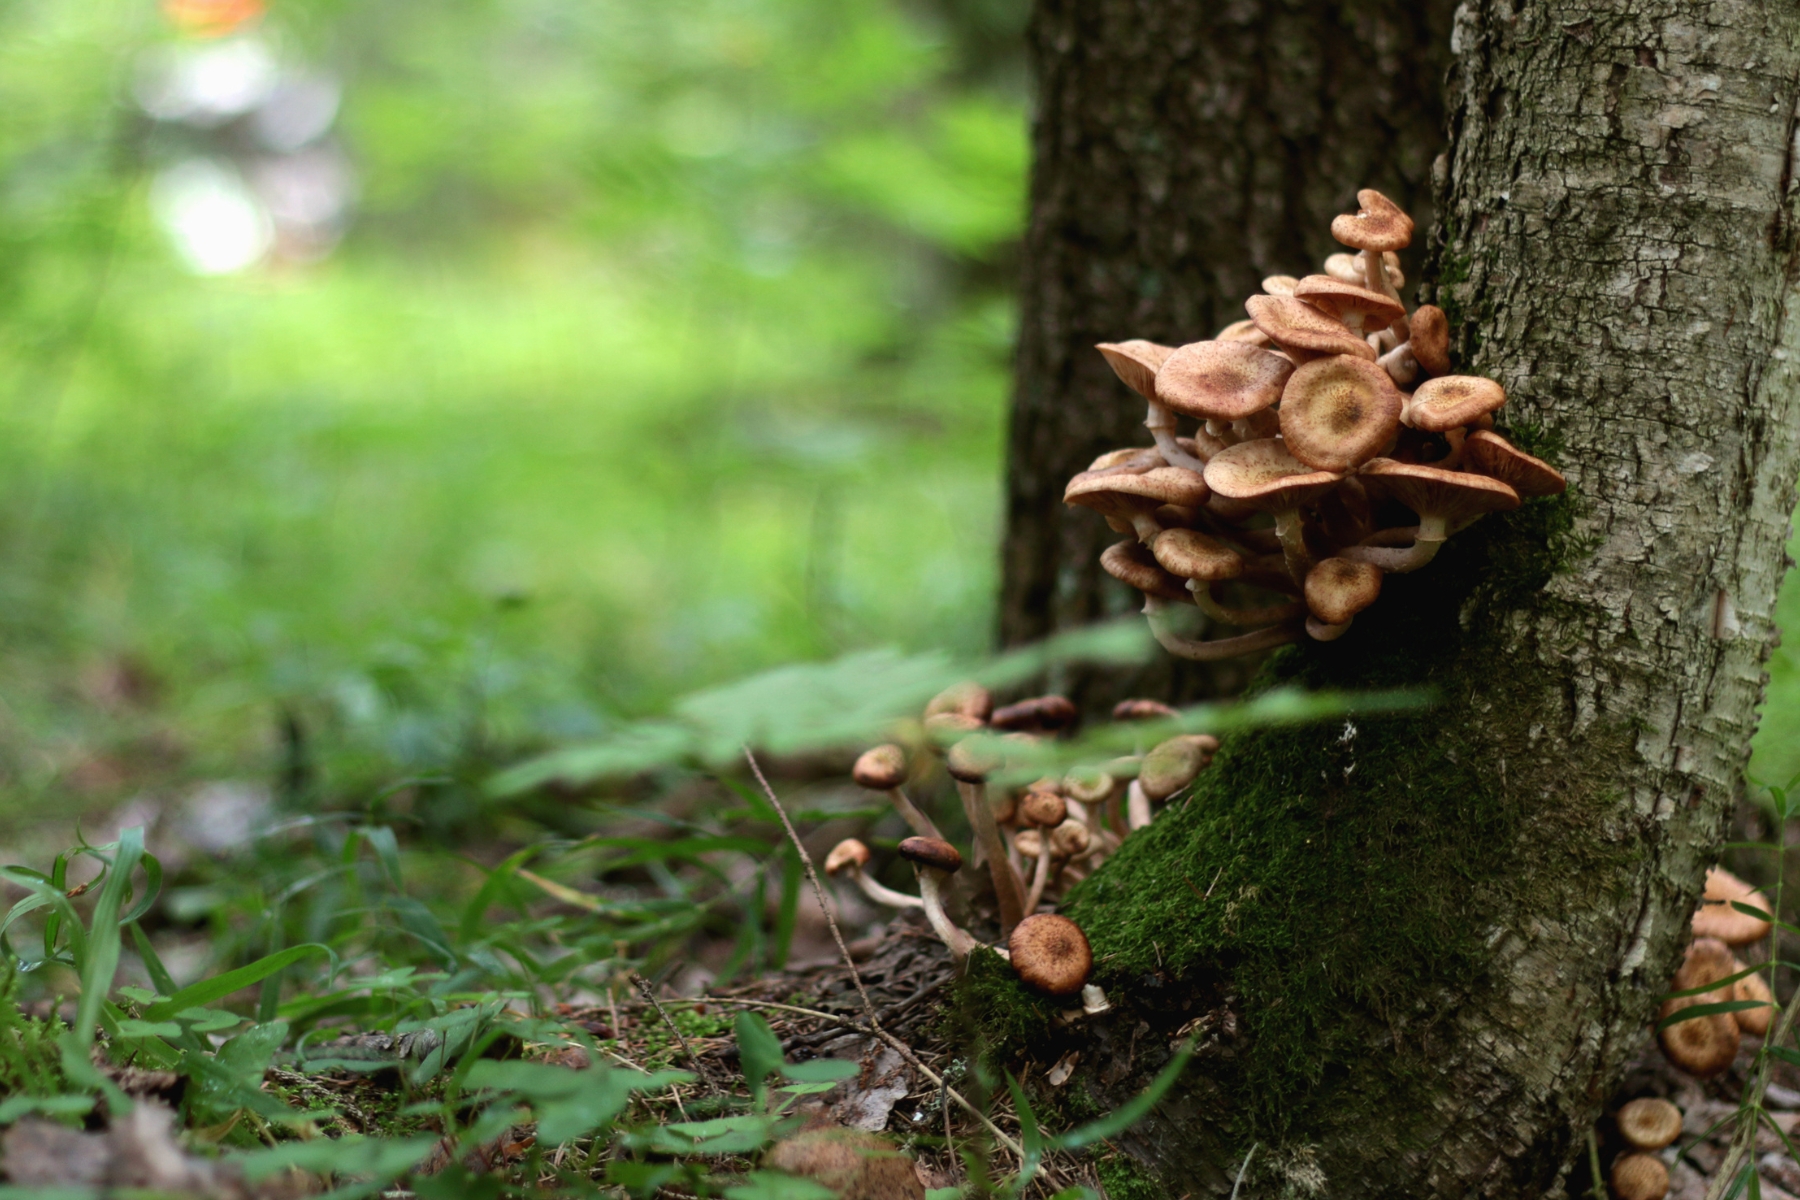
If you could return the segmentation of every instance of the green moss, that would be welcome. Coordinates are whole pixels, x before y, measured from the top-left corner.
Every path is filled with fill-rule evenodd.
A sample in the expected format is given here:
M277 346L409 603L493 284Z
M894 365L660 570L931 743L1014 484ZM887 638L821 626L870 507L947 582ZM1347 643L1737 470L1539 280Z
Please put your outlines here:
M1609 865L1576 859L1572 848L1599 843L1566 827L1595 825L1612 797L1584 792L1567 764L1541 763L1533 752L1533 724L1564 704L1557 680L1519 668L1495 672L1488 635L1502 616L1549 604L1541 588L1580 551L1570 542L1574 502L1562 498L1483 522L1451 540L1430 570L1386 580L1382 601L1341 641L1292 647L1271 659L1258 684L1327 688L1437 687L1442 701L1433 711L1250 733L1229 739L1186 803L1175 802L1077 891L1068 910L1095 942L1098 979L1122 998L1185 994L1216 984L1234 994L1248 1040L1227 1081L1238 1135L1274 1143L1296 1129L1316 1131L1325 1111L1364 1112L1371 1103L1398 1104L1427 1069L1424 1047L1458 998L1483 985L1492 912L1543 903L1565 873ZM1604 774L1603 757L1630 754L1629 730L1589 733L1593 755L1582 770Z
M1108 1200L1166 1200L1168 1192L1140 1170L1132 1159L1121 1153L1110 1149L1096 1158L1095 1168Z
M20 1094L43 1096L55 1095L69 1090L61 1065L61 1053L56 1039L68 1028L53 1016L43 1021L26 1017L17 1001L17 974L9 968L0 984L0 1098Z
M1023 987L1008 963L992 952L978 950L970 956L965 971L956 984L956 1002L945 1018L957 1028L944 1031L954 1037L971 1029L977 1031L982 1056L989 1062L998 1062L1031 1045L1043 1043L1051 1034L1053 1019L1058 1009L1055 1004Z

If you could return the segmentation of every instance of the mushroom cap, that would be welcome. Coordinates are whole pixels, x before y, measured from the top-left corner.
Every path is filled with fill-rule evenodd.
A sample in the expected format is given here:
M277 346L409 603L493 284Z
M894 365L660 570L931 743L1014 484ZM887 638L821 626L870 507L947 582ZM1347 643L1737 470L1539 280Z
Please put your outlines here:
M1375 602L1380 592L1383 575L1380 567L1339 557L1320 560L1308 573L1304 582L1304 595L1309 612L1319 620L1331 625L1342 625Z
M1064 858L1077 858L1087 853L1092 846L1092 833L1082 821L1072 818L1066 818L1049 831L1049 845L1053 856Z
M1003 765L1004 757L998 746L989 737L970 737L957 742L949 750L946 756L946 767L949 774L960 782L979 783Z
M1406 315L1405 308L1399 301L1355 283L1347 282L1328 274L1306 276L1294 288L1291 294L1349 324L1353 319L1367 326L1370 332L1385 328Z
M1621 1134L1629 1145L1639 1150L1658 1150L1672 1143L1681 1133L1683 1122L1682 1112L1666 1099L1647 1097L1630 1101L1619 1110L1616 1121Z
M1358 254L1338 252L1330 255L1325 259L1323 266L1324 274L1338 281L1360 285L1367 281Z
M1244 559L1235 549L1218 539L1192 529L1166 529L1153 540L1150 547L1158 564L1174 575L1193 580L1218 581L1236 578L1243 575Z
M1683 961L1673 977L1670 991L1683 991L1706 985L1730 976L1739 968L1733 965L1737 960L1727 945L1714 937L1695 937L1686 949ZM1727 999L1722 991L1715 995L1710 993L1684 998L1694 1002L1707 1002Z
M1523 498L1561 494L1566 490L1566 481L1561 474L1544 461L1516 448L1499 435L1487 430L1478 430L1467 437L1464 444L1465 459L1473 470L1508 484Z
M927 716L922 723L925 733L936 743L941 745L958 737L985 728L984 722L963 712L941 712Z
M1373 362L1376 356L1373 347L1333 316L1295 297L1256 295L1246 300L1245 306L1256 326L1280 348L1304 351L1309 356L1321 354L1345 354L1365 358Z
M1163 570L1152 557L1149 549L1136 540L1126 540L1114 544L1101 553L1100 564L1107 573L1139 591L1166 599L1189 600L1189 594L1181 580Z
M1390 496L1423 517L1428 514L1440 515L1453 527L1464 521L1489 512L1516 509L1520 502L1518 495L1508 484L1481 475L1452 471L1420 464L1406 464L1378 457L1363 465L1359 476L1371 491Z
M1610 1175L1611 1186L1616 1200L1664 1200L1669 1190L1669 1176L1665 1164L1655 1155L1640 1153L1621 1155L1614 1161Z
M1062 729L1073 723L1079 715L1077 707L1066 697L1056 693L1023 700L994 710L989 723L994 728L1011 731L1053 731Z
M1670 1024L1659 1031L1659 1038L1666 1057L1677 1067L1697 1077L1713 1076L1729 1068L1736 1056L1740 1038L1740 1027L1730 1014L1715 1014ZM1669 987L1673 993L1710 985L1733 974L1735 958L1723 942L1702 936L1690 943ZM1686 1008L1730 999L1730 987L1665 1000L1659 1011L1659 1019L1670 1017Z
M859 869L870 861L871 854L867 846L856 838L846 838L835 845L827 856L824 864L827 874L834 876L846 867L853 866Z
M928 702L923 715L929 717L944 713L959 713L985 723L993 708L992 694L988 688L974 681L964 681L949 686Z
M1282 396L1283 386L1295 367L1288 359L1245 341L1235 340L1188 343L1171 354L1159 370L1155 382L1156 396L1175 412L1202 419L1236 421L1275 404Z
M1117 783L1112 776L1099 768L1088 766L1081 766L1072 769L1064 778L1063 787L1067 797L1083 804L1096 804L1105 800L1112 792Z
M1152 699L1134 698L1119 701L1112 710L1111 716L1114 721L1129 721L1163 719L1179 716L1178 710L1163 702Z
M1267 294L1274 295L1293 295L1295 286L1299 281L1295 276L1278 274L1265 277L1261 282L1262 291Z
M1167 504L1196 508L1205 503L1209 493L1202 474L1183 468L1164 466L1133 474L1110 474L1083 472L1073 477L1065 489L1065 504L1089 506L1104 515L1127 517L1134 513Z
M1038 914L1027 917L1014 928L1008 944L1012 965L1022 982L1048 994L1058 996L1076 994L1086 982L1092 966L1092 951L1086 936L1075 922L1061 915Z
M1036 859L1043 854L1043 833L1039 828L1033 827L1021 830L1014 836L1014 846L1019 855L1026 858Z
M911 1159L879 1135L840 1126L807 1129L775 1143L763 1157L763 1166L815 1181L845 1200L923 1200L924 1190Z
M1279 412L1281 435L1291 456L1318 470L1345 472L1384 452L1398 433L1404 399L1386 371L1371 361L1342 355L1315 360L1298 368L1286 383Z
M1448 375L1450 368L1448 353L1448 323L1445 311L1434 305L1427 304L1418 306L1409 320L1411 353L1428 376Z
M877 791L887 791L900 786L907 778L907 762L904 748L895 744L885 744L866 751L858 757L852 769L852 778L860 786Z
M900 856L920 867L936 869L948 873L955 873L962 866L962 857L953 845L940 839L915 836L902 840L897 848Z
M1146 399L1156 400L1155 377L1162 363L1172 352L1172 348L1141 339L1134 339L1119 344L1101 343L1096 346L1117 375L1124 383Z
M1238 443L1216 454L1208 463L1206 470L1208 484L1217 493L1229 499L1243 501L1263 511L1278 511L1296 508L1320 496L1344 478L1341 474L1312 468L1291 455L1280 439L1258 439Z
M1120 473L1138 473L1166 464L1159 450L1153 447L1126 447L1107 452L1093 460L1084 473L1095 473L1105 471Z
M1047 791L1030 791L1020 803L1019 814L1025 822L1033 826L1048 827L1060 824L1067 817L1067 801L1061 796Z
M1239 341L1262 347L1268 347L1274 343L1256 326L1255 322L1247 318L1229 324L1216 334L1214 340L1219 341Z
M1714 938L1728 945L1742 945L1758 941L1767 936L1770 928L1768 922L1731 906L1736 901L1772 914L1773 910L1767 898L1745 881L1722 868L1715 867L1708 870L1702 905L1693 919L1693 932L1699 938Z
M1162 801L1188 785L1210 763L1212 754L1219 746L1218 740L1208 735L1177 735L1158 744L1145 755L1139 770L1138 784L1151 801Z
M1375 189L1361 189L1357 195L1360 210L1355 214L1341 214L1333 219L1330 229L1333 237L1342 244L1359 250L1398 251L1410 245L1414 224L1412 218L1384 195Z
M1736 1011L1731 1014L1742 1032L1761 1037L1767 1034L1775 1012L1773 994L1766 980L1759 974L1745 976L1732 985L1731 1000L1759 1002L1764 1006ZM1733 964L1734 972L1745 970L1745 964L1735 958Z
M1441 432L1467 425L1502 406L1507 398L1500 383L1478 376L1443 375L1428 380L1418 386L1405 408L1404 420L1409 426L1429 432Z

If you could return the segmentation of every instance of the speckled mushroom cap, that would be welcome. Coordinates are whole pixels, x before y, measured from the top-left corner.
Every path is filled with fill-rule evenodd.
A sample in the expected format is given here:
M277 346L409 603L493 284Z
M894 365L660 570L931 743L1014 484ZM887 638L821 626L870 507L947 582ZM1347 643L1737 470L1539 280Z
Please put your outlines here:
M1267 294L1274 295L1292 295L1298 279L1290 275L1273 275L1264 278L1261 282L1262 291Z
M1672 1143L1680 1134L1683 1122L1681 1111L1666 1099L1647 1097L1630 1101L1619 1110L1616 1120L1620 1133L1631 1146L1639 1150L1658 1150Z
M1464 455L1470 469L1509 484L1522 498L1560 494L1566 490L1566 479L1547 463L1513 446L1499 435L1487 430L1479 430L1469 435L1464 444Z
M1404 399L1384 369L1361 358L1339 355L1310 362L1297 369L1286 383L1279 412L1281 434L1289 454L1317 470L1345 472L1385 452L1398 432Z
M1157 397L1169 408L1192 418L1236 421L1275 404L1282 396L1283 386L1294 369L1293 364L1281 356L1247 342L1214 340L1186 344L1171 354L1158 371L1155 383Z
M1242 501L1260 510L1274 512L1296 508L1311 501L1331 488L1343 478L1341 474L1313 469L1292 456L1279 439L1260 439L1239 443L1220 452L1209 461L1206 473L1209 485L1217 493L1229 499Z
M1099 768L1088 766L1081 766L1072 769L1064 778L1063 787L1068 797L1084 804L1097 804L1107 799L1112 793L1117 783L1112 776Z
M825 859L825 869L828 875L834 876L846 867L853 865L859 869L870 861L871 855L867 846L856 838L846 838L835 845Z
M1451 530L1485 513L1515 509L1520 505L1519 496L1509 485L1482 475L1447 470L1420 464L1408 464L1378 457L1363 465L1359 476L1371 492L1393 498L1424 518L1429 515L1440 516Z
M1003 765L1003 756L990 735L965 739L954 744L946 754L946 769L953 778L961 782L979 783Z
M1189 594L1182 581L1163 570L1151 556L1150 549L1137 540L1126 540L1114 544L1102 553L1100 561L1103 569L1110 575L1139 591L1165 599L1186 600Z
M1272 346L1272 342L1256 325L1254 321L1247 318L1229 324L1217 333L1214 340L1221 341L1240 341L1263 347Z
M860 786L877 791L886 791L900 786L907 778L907 763L904 749L898 745L886 744L868 750L857 759L852 769L852 778Z
M1118 473L1140 473L1167 464L1156 447L1127 447L1105 453L1095 459L1083 474L1094 474L1103 472Z
M1158 369L1172 352L1172 348L1142 339L1134 339L1121 343L1101 343L1096 347L1123 382L1146 399L1155 399L1155 377Z
M900 856L919 866L951 873L958 871L962 864L962 857L953 845L940 839L916 836L903 839L897 848Z
M1207 766L1219 744L1211 735L1178 735L1161 742L1146 754L1140 766L1138 784L1151 801L1163 801L1186 786Z
M1664 1200L1668 1193L1670 1184L1667 1168L1660 1158L1647 1153L1635 1153L1621 1156L1614 1161L1609 1178L1613 1193L1617 1200Z
M1147 508L1153 508L1166 504L1195 508L1205 503L1209 493L1208 485L1199 473L1182 468L1162 466L1137 474L1107 474L1084 472L1073 477L1065 490L1065 503L1091 507L1105 515L1123 516Z
M1702 905L1693 919L1693 932L1697 938L1714 938L1728 945L1743 945L1758 941L1769 935L1770 923L1731 906L1736 901L1765 912L1774 912L1767 897L1743 880L1719 866L1708 870Z
M1398 251L1410 245L1414 224L1413 219L1391 200L1375 189L1363 189L1358 192L1359 211L1354 214L1342 214L1334 218L1330 228L1332 236L1342 244L1359 250Z
M1425 304L1418 307L1410 318L1410 346L1412 355L1428 376L1441 376L1450 372L1448 352L1448 328L1447 317L1443 310L1435 305Z
M1360 285L1343 281L1328 274L1308 276L1298 282L1292 292L1295 297L1324 310L1354 330L1359 325L1372 332L1385 328L1406 315L1404 306L1398 301Z
M1294 297L1256 295L1246 300L1245 307L1258 328L1283 350L1296 351L1309 358L1322 354L1345 354L1375 360L1375 351L1367 342L1334 317Z
M925 1192L910 1157L898 1150L889 1138L852 1128L827 1126L805 1129L773 1144L761 1161L765 1168L810 1180L814 1189L822 1187L834 1196L864 1200L924 1200Z
M1074 995L1085 984L1092 967L1092 951L1086 936L1075 922L1057 914L1037 914L1027 917L1014 928L1008 946L1012 965L1022 982L1052 996Z
M1309 611L1317 619L1329 625L1341 625L1374 603L1380 592L1383 574L1379 567L1338 557L1322 559L1309 571L1304 582L1304 597Z
M1759 1007L1736 1010L1731 1015L1743 1032L1761 1037L1767 1035L1775 1012L1773 992L1761 974L1749 974L1732 984L1731 1000L1757 1002ZM1734 957L1733 973L1744 971L1747 965Z
M1062 796L1046 791L1031 791L1021 800L1018 812L1023 822L1036 826L1045 827L1055 826L1065 819L1067 812L1067 802Z
M1402 420L1410 426L1428 432L1441 432L1467 425L1503 406L1506 398L1504 390L1496 381L1476 376L1445 375L1430 379L1419 385L1406 405Z
M1659 1041L1669 1061L1690 1074L1704 1078L1724 1071L1734 1062L1740 1039L1740 1028L1730 1014L1713 1014L1667 1025L1658 1031ZM1668 990L1680 992L1713 984L1732 975L1734 958L1728 946L1714 938L1700 937L1691 942ZM1730 987L1665 1000L1658 1013L1661 1020L1690 1007L1729 1000Z
M1219 581L1237 578L1244 573L1244 560L1236 550L1219 539L1192 529L1166 529L1150 545L1157 563L1174 575L1193 580Z

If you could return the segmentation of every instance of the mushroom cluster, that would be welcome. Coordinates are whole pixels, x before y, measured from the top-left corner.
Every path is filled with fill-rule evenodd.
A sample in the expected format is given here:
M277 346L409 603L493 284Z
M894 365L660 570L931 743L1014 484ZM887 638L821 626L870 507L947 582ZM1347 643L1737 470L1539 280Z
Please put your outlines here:
M1734 1001L1749 1002L1755 1006L1676 1021L1659 1029L1659 1041L1665 1057L1678 1068L1701 1079L1724 1073L1735 1061L1743 1033L1761 1037L1768 1031L1774 1011L1773 995L1765 978L1752 972L1734 951L1764 940L1770 933L1772 923L1734 906L1738 904L1769 914L1773 911L1766 896L1738 877L1718 867L1708 870L1702 904L1692 919L1693 938L1676 973L1658 1015L1659 1023L1694 1006Z
M872 852L855 837L838 842L826 859L827 875L851 882L876 904L897 908L918 907L959 963L982 942L951 919L952 896L991 898L1007 957L1023 982L1051 996L1082 996L1082 1012L1091 1016L1110 1007L1102 991L1086 981L1093 960L1086 938L1075 922L1053 912L1060 896L1154 818L1155 806L1183 791L1209 764L1220 743L1208 734L1181 734L1160 740L1144 751L1037 779L1022 787L999 787L993 780L1008 768L1007 754L1071 730L1079 714L1071 701L1059 695L1040 696L997 708L987 688L959 683L928 703L909 749L895 742L862 753L851 771L856 784L884 796L912 833L897 848L916 873L917 896L886 888L866 871ZM964 874L965 857L908 794L906 785L940 768L953 782L972 838ZM1177 716L1176 710L1155 700L1123 700L1112 712L1116 722L1160 721Z
M1669 1189L1669 1171L1657 1153L1679 1138L1683 1127L1683 1115L1673 1103L1659 1098L1639 1098L1626 1103L1616 1115L1617 1130L1629 1149L1614 1159L1609 1178L1615 1196L1622 1200L1663 1200Z
M1517 508L1524 498L1561 493L1566 482L1555 469L1494 433L1492 415L1506 400L1502 385L1488 378L1451 374L1445 312L1429 304L1409 312L1398 291L1404 284L1396 252L1410 245L1414 221L1381 192L1359 191L1359 212L1334 218L1331 235L1354 252L1330 255L1319 275L1269 277L1245 305L1249 315L1212 338L1174 348L1139 339L1097 347L1122 381L1146 401L1153 445L1105 453L1067 483L1065 503L1093 508L1124 538L1101 554L1102 569L1144 594L1144 610L1160 643L1177 657L1220 660L1300 639L1337 639L1379 596L1384 575L1426 567L1448 537L1488 513ZM1202 641L1184 635L1174 615L1189 604L1238 634Z

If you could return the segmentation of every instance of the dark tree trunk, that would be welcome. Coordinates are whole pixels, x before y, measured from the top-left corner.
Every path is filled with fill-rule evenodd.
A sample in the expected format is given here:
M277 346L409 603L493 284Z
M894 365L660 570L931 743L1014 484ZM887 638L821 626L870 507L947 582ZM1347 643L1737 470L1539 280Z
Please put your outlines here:
M1096 566L1109 532L1090 513L1066 510L1060 499L1066 480L1104 450L1144 441L1143 414L1092 346L1136 336L1176 344L1202 339L1243 315L1242 302L1269 273L1303 273L1333 249L1326 227L1363 186L1378 187L1428 222L1429 166L1443 145L1443 79L1449 56L1450 0L1039 0L1028 34L1038 85L1031 218L1026 238L1017 388L1011 428L1001 636L1009 645L1136 607L1132 597ZM1167 663L1145 678L1105 681L1085 700L1102 703L1120 685L1187 697L1230 689L1244 680L1243 667L1172 670Z
M1756 0L1466 1L1457 12L1449 152L1436 171L1440 219L1427 291L1451 313L1456 363L1507 386L1502 428L1563 468L1570 492L1473 525L1422 572L1394 577L1345 639L1283 650L1269 674L1305 687L1433 686L1443 702L1429 713L1230 738L1189 802L1172 805L1082 886L1069 910L1089 931L1116 1011L1091 1026L1077 1086L1103 1106L1132 1094L1186 1036L1201 1050L1178 1091L1117 1145L1167 1196L1224 1196L1254 1146L1240 1197L1555 1197L1627 1055L1641 1044L1737 794L1763 682L1800 452L1793 147L1800 90L1800 9ZM1276 29L1298 17L1241 10L1224 25L1179 6L1050 5L1035 26L1046 83L1015 462L1009 633L1020 636L1099 611L1087 564L1107 536L1090 513L1050 517L1051 498L1073 462L1128 434L1138 414L1087 349L1097 336L1179 337L1224 321L1262 267L1302 267L1319 253L1299 215L1364 183L1397 188L1387 159L1311 157L1304 178L1275 171L1285 128L1278 103L1215 107L1253 71L1292 83L1305 75L1249 32L1260 14ZM1225 267L1205 254L1230 228L1245 244ZM1367 53L1332 44L1333 67L1348 78ZM1235 196L1230 220L1192 216ZM1194 139L1219 151L1188 158Z

